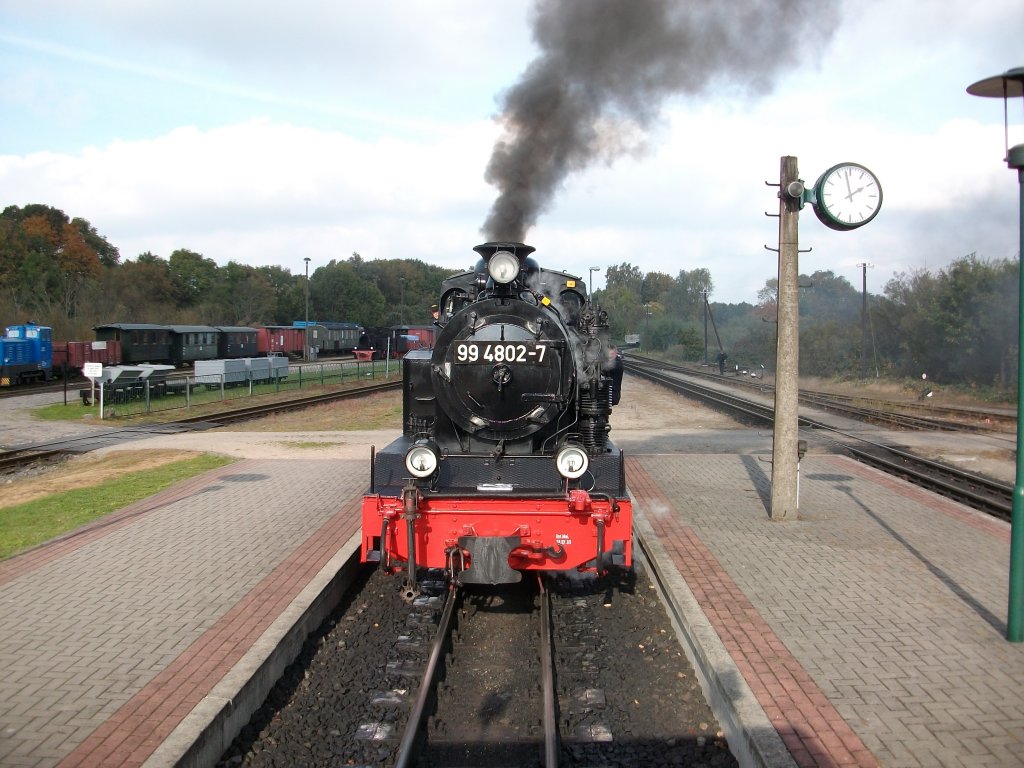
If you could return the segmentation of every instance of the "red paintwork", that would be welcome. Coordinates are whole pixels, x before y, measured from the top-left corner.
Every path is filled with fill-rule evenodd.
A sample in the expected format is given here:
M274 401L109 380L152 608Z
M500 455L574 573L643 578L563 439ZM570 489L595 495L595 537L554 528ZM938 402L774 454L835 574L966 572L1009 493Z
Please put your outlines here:
M446 550L456 545L461 536L522 536L522 546L512 551L508 564L516 570L586 570L585 564L595 559L597 552L597 519L605 519L604 548L609 551L614 540L625 541L626 566L632 565L631 502L627 499L617 499L618 511L604 498L592 498L586 491L574 490L562 499L419 499L415 546L417 566L443 569L447 562ZM367 553L373 550L373 538L379 537L384 517L390 518L384 557L395 565L403 565L408 558L407 529L401 498L366 495L362 505L362 561L367 562ZM564 555L555 559L543 550L564 547Z
M256 328L257 332L257 351L260 356L274 353L302 357L304 350L304 339L305 329L291 326L269 326Z
M72 341L68 342L54 342L52 363L55 371L60 369L62 363L66 363L69 369L80 370L86 362L96 362L111 366L120 364L122 360L121 340L107 340L104 348L94 348L95 342Z

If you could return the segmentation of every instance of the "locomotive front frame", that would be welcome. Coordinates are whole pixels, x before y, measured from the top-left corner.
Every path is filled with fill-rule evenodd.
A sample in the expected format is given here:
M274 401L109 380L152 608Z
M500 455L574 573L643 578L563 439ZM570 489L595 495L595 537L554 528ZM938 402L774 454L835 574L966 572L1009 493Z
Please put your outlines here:
M632 566L632 507L626 490L624 457L607 438L612 392L605 366L608 343L607 315L588 302L583 285L569 274L541 269L528 256L534 249L522 244L488 243L474 249L482 256L475 271L453 276L443 283L435 349L410 352L403 373L403 435L371 457L371 487L363 499L361 559L404 574L408 596L416 593L416 568L444 569L460 583L498 584L519 582L524 571L569 570L604 572L613 566Z
M631 537L632 517L630 500L604 496L593 496L582 490L571 491L564 497L541 498L461 497L424 498L414 486L408 486L400 498L377 495L364 497L362 510L363 534L363 562L377 562L390 571L406 570L407 581L415 582L414 566L448 570L463 583L501 584L519 582L525 570L587 570L603 572L614 566L632 565Z

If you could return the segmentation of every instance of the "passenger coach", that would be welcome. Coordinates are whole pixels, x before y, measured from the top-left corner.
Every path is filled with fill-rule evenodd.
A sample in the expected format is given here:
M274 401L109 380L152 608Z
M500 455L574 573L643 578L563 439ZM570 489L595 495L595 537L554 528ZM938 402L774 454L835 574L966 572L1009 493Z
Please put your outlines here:
M127 364L167 361L171 359L171 335L169 326L145 323L113 323L94 327L96 341L118 341L121 345L122 361Z

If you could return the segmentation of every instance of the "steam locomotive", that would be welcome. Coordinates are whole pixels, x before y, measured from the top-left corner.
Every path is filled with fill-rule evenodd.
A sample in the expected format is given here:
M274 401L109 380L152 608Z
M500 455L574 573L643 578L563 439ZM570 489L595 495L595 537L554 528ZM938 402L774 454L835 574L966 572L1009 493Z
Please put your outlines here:
M417 567L443 569L462 585L518 583L525 571L569 570L605 572L612 567L632 565L632 513L626 487L624 455L609 439L609 419L617 387L606 313L589 300L584 283L569 274L541 268L531 255L535 249L522 243L489 242L473 248L480 257L474 270L449 277L442 283L434 349L409 351L404 360L403 435L371 457L370 487L362 502L362 562L374 562L391 572L404 571L407 596L417 594Z

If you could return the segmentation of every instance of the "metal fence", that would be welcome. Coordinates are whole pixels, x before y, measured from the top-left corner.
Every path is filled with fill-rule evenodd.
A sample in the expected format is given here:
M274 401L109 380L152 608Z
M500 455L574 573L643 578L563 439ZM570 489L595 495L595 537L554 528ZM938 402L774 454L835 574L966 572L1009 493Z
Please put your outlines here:
M356 382L401 377L402 360L347 361L301 364L293 364L257 379L246 373L225 373L173 378L156 381L146 380L120 386L110 383L99 385L91 396L98 409L99 418L106 419L129 417L176 409L188 409L210 403L277 394L290 391L332 388Z

